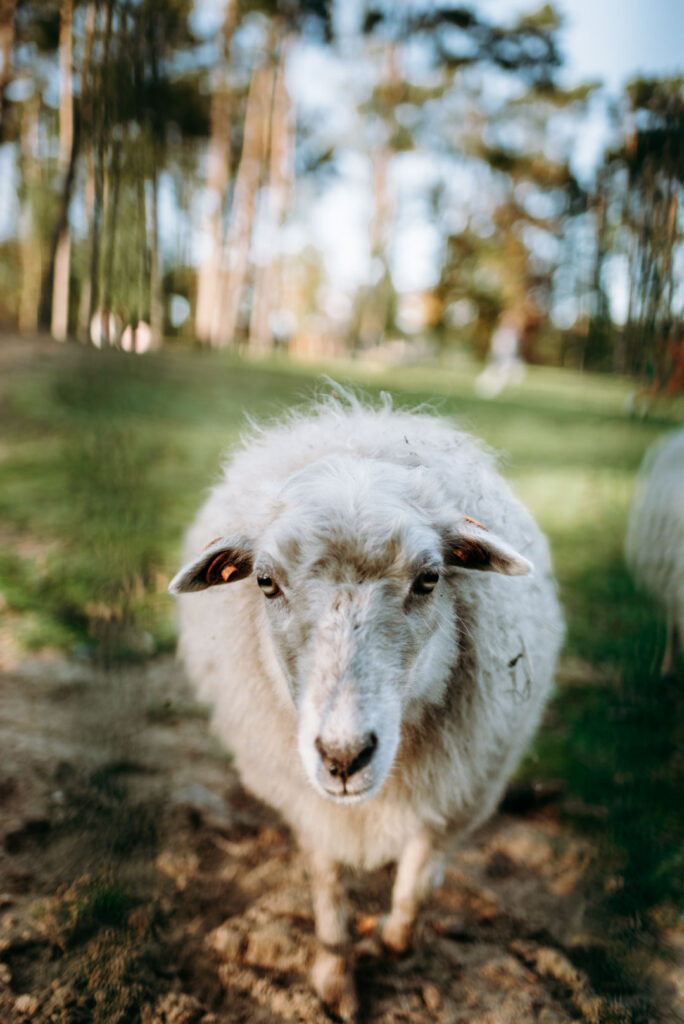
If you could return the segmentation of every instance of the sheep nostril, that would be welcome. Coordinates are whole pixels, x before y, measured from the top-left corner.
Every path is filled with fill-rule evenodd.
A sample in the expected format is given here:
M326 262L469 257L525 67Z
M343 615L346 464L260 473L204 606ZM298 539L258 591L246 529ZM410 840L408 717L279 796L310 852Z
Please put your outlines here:
M368 765L373 757L378 744L377 735L372 731L357 745L353 749L345 748L324 747L320 737L316 739L315 746L329 775L334 778L340 777L344 783L351 776L360 771Z

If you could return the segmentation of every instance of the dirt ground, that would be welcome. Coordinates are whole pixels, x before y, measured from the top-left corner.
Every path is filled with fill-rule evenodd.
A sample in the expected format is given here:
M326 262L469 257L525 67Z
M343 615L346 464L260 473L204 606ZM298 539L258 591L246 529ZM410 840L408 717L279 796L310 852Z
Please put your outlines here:
M322 1024L329 1020L308 986L307 975L314 951L313 922L303 862L284 825L243 791L227 756L210 734L206 714L193 703L180 669L170 657L114 670L47 657L5 662L0 687L0 1024L141 1021L145 1024L257 1024L289 1021ZM561 825L561 797L545 803L522 793L450 865L444 884L423 917L416 952L398 961L380 953L372 936L358 935L355 954L363 1023L442 1022L453 1024L564 1024L571 1021L677 1021L684 994L684 950L676 934L665 948L635 937L637 971L626 985L620 963L600 975L615 982L596 988L590 964L614 955L609 929L595 915L596 890L612 883L597 872L594 849ZM391 879L391 870L349 879L360 928L386 905Z

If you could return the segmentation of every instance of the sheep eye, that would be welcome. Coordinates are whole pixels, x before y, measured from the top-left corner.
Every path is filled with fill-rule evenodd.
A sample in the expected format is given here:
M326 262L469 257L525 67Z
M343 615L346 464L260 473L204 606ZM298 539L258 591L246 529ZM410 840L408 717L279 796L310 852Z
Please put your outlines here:
M270 598L276 598L281 592L277 583L269 576L263 576L258 576L257 581L258 585L265 597Z
M430 593L434 590L439 578L439 574L433 570L426 570L418 575L413 582L412 593L419 595L425 595Z

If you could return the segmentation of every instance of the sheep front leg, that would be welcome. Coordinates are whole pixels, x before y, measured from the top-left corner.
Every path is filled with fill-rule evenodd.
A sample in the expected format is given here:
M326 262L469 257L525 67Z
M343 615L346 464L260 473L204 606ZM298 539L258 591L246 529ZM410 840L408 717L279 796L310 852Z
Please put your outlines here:
M442 880L444 863L444 853L436 848L433 837L427 831L420 833L408 842L399 860L392 895L392 901L390 913L381 924L380 933L383 945L391 951L398 954L407 952L412 944L418 914L423 904Z
M352 971L348 960L350 944L349 938L347 898L341 880L341 866L315 850L309 856L316 935L318 946L311 977L314 988L320 999L331 1012L345 1021L355 1021L358 1007Z

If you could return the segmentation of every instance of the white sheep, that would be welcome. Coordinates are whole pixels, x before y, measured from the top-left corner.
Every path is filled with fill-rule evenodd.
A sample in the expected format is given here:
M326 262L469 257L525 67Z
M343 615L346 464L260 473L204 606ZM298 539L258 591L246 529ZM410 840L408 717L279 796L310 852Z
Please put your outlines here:
M493 458L473 438L432 415L393 411L388 400L376 410L347 395L322 400L308 415L293 415L278 425L256 432L233 452L186 538L187 565L172 580L170 592L180 594L181 653L200 698L214 704L214 729L232 752L246 787L283 814L309 859L318 946L312 977L321 1000L344 1020L355 1017L356 997L348 959L348 912L339 874L344 865L366 870L397 861L391 909L379 926L381 940L393 952L409 948L419 908L439 881L447 853L492 813L540 718L550 688L563 628L546 539L498 473Z
M684 652L684 427L674 432L662 442L652 446L646 454L638 475L630 511L626 542L626 557L628 565L636 580L652 595L665 611L667 622L667 640L661 671L663 677L675 672L677 642Z

